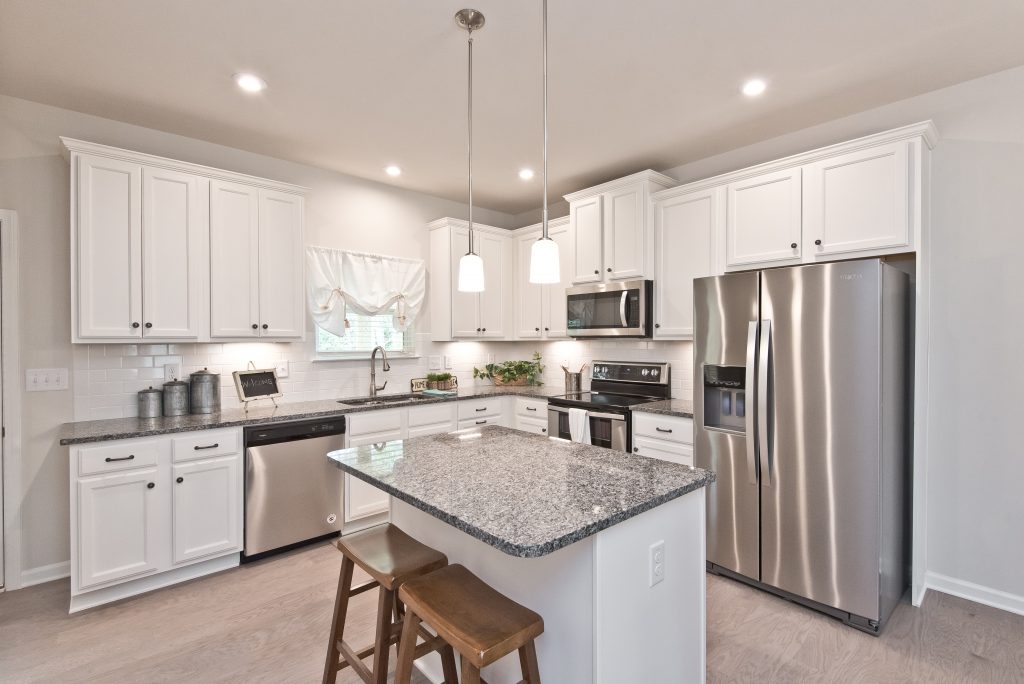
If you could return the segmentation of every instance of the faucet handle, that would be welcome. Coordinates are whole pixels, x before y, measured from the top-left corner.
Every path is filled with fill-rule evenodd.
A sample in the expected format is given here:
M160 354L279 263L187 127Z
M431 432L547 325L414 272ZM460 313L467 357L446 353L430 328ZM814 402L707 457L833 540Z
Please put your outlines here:
M389 381L385 380L384 384L379 386L375 386L375 390L378 391L383 391L388 383L388 382Z

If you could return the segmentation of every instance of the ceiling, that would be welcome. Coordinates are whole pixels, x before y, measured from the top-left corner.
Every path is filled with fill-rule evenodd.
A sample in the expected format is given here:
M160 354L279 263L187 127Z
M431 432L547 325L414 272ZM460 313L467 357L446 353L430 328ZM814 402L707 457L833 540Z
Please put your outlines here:
M0 0L0 93L305 163L453 199L465 200L466 37L451 21L464 0L39 0ZM775 0L769 3L740 0L550 0L550 185L553 197L644 168L663 169L981 75L1024 64L1024 3L1016 0ZM541 179L523 183L516 175L521 166L539 169L541 157L541 1L472 0L488 23L475 37L475 201L483 206L513 214L540 206ZM235 88L230 76L239 71L254 71L270 84L266 92L252 97ZM768 80L768 91L758 99L746 99L738 89L752 75ZM394 162L405 170L398 180L387 178L382 168Z

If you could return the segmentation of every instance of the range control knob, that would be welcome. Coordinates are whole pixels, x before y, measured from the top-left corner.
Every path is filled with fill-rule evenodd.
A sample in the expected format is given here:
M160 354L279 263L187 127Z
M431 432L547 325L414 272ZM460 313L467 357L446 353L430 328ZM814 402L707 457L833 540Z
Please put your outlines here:
M656 378L659 374L659 370L656 368L652 369L651 370L651 376Z
M644 377L648 376L650 372L650 370L646 368L644 368L643 370L642 368L641 375Z

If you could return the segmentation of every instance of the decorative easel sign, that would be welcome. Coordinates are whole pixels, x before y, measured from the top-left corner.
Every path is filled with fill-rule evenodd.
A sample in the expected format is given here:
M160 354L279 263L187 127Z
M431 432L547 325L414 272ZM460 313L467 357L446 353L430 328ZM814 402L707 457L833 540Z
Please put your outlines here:
M251 370L239 371L232 372L239 400L246 404L251 401L262 399L273 399L282 395L278 385L278 380L275 369L255 369Z

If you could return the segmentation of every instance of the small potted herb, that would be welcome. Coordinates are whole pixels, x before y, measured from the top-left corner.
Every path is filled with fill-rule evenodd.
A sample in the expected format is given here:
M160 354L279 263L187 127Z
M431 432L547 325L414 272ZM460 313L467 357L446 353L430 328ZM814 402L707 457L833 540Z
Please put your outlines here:
M543 383L539 381L544 369L539 352L534 352L532 360L512 360L499 363L492 363L485 365L483 369L474 367L472 376L475 378L492 380L495 386L510 386L539 385Z
M442 373L429 373L427 376L427 383L428 389L437 390L450 390L454 384L452 374L447 372Z

